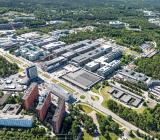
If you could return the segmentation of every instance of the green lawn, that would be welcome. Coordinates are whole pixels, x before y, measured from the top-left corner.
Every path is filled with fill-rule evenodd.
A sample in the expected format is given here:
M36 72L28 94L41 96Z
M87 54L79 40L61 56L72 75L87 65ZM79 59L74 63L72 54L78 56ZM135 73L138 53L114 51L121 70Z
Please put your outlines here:
M86 140L93 140L93 137L89 135L85 130L84 133L83 139Z
M100 135L99 140L106 140L104 136Z
M117 140L118 138L118 136L114 133L109 133L109 134L111 138L111 140Z
M89 112L90 114L93 110L93 109L86 105L78 105L82 111L83 111L88 114Z
M111 89L110 88L109 86L104 87L106 88L101 89L101 94L103 97L104 101L102 102L102 106L107 107L107 103L108 101L111 97L111 95L107 92Z
M55 83L59 82L55 79L52 79L53 84L54 83Z
M69 92L72 93L73 93L75 92L76 91L71 88L67 86L62 83L59 83L59 85Z
M136 111L138 112L136 113L143 113L145 109L145 107L143 106L137 109L133 109Z
M92 87L91 91L95 93L99 93L99 89L97 89L94 87Z
M80 99L85 99L86 98L83 94L82 96L81 94Z
M111 138L111 140L117 140L118 138L118 136L117 135L113 133L109 133L109 134ZM99 140L106 140L104 136L100 135Z
M91 96L91 99L94 101L98 101L99 99L99 97L97 96Z

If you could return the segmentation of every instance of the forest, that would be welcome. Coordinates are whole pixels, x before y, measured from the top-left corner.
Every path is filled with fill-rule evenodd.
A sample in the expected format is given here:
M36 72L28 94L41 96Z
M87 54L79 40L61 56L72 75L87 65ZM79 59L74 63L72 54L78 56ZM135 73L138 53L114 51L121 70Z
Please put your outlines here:
M7 61L5 58L1 57L0 58L0 77L7 77L13 74L16 74L17 73L19 68L17 64L13 63L13 64Z
M151 58L139 59L135 61L135 63L137 66L136 70L139 72L143 73L149 76L154 78L155 79L160 79L160 56L159 54Z
M146 130L144 131L148 132L159 139L160 139L160 132L159 134L160 126L160 112L159 114L160 109L160 105L158 105L153 109L149 109L149 108L144 111L144 112L139 114L135 111L126 107L123 106L112 100L110 100L109 99L108 104L109 109L110 109L115 113L127 121L137 126L143 130Z

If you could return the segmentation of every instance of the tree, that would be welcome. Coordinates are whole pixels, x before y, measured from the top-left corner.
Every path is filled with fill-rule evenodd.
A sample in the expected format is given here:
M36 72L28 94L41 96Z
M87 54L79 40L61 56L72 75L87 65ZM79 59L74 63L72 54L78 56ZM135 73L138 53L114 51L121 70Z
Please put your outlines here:
M111 140L111 138L108 131L106 131L104 135L104 136L106 139L107 140Z
M75 121L73 121L71 129L73 137L76 138L78 135L80 131L80 128L79 123L76 119Z

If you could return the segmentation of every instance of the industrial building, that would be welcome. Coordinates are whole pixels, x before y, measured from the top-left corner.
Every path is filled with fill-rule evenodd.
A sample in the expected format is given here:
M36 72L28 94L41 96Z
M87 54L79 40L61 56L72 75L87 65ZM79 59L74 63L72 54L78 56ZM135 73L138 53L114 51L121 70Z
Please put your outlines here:
M61 78L62 78L67 81L79 87L80 88L85 89L83 90L88 90L95 84L102 80L102 77L99 76L93 73L83 69L81 69L74 72L71 72L67 74L62 76Z
M25 92L23 97L22 98L22 103L25 110L29 110L32 106L34 102L38 97L39 95L38 84L36 83L31 83L31 84L27 90Z
M58 100L58 104L52 119L53 132L56 133L56 134L60 132L60 130L62 122L65 112L65 100L63 98L59 98Z
M51 103L51 93L50 92L46 92L44 93L40 96L38 98L38 104L36 108L37 115L40 121L43 121L44 120L48 109Z

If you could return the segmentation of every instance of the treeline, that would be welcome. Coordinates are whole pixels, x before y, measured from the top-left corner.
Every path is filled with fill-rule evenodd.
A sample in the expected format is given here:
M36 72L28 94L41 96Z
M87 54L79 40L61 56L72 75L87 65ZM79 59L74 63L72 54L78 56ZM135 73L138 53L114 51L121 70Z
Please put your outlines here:
M19 68L17 64L15 63L11 64L13 63L8 62L5 58L1 57L0 58L0 77L7 77L13 74L16 74L17 73Z
M19 129L15 128L0 128L0 139L3 140L9 140L14 139L21 140L19 139L26 140L30 140L28 139L32 140L30 139L35 140L49 140L47 139L59 140L55 138L49 138L51 137L46 135L46 131L45 128L41 127L40 127L36 125L35 127L34 125L34 127L30 129L18 128Z
M97 130L97 128L93 121L93 119L91 117L84 113L82 113L78 106L76 106L70 105L69 108L69 112L70 112L65 118L62 125L62 131L61 133L66 135L64 136L68 136L67 139L72 139L70 140L74 139L73 140L77 138L78 134L82 131L81 128L83 127L86 131L88 134L93 135L94 135Z
M108 106L110 110L111 110L119 116L127 121L148 132L153 135L159 139L160 139L160 132L159 134L160 128L160 107L159 103L154 109L147 109L142 113L139 114L135 111L129 108L123 106L112 100L109 100L108 102Z
M119 124L114 121L113 120L111 116L106 117L98 113L96 113L97 118L99 125L100 130L102 135L108 140L112 140L111 139L110 133L114 133L116 136L117 134L117 136L122 134L122 130L120 130L119 125Z
M94 39L104 37L110 37L116 40L118 44L130 47L131 46L138 46L147 41L151 40L151 38L149 36L142 32L138 32L128 31L124 29L117 29L111 28L107 26L101 26L96 28L93 32L89 31L85 32L79 32L77 36L77 34L73 34L69 35L66 37L62 37L59 39L69 44L78 41L83 40L88 38L89 39Z
M136 60L135 63L137 66L136 71L143 73L147 75L156 79L160 79L160 55L158 54L151 58L139 59Z

